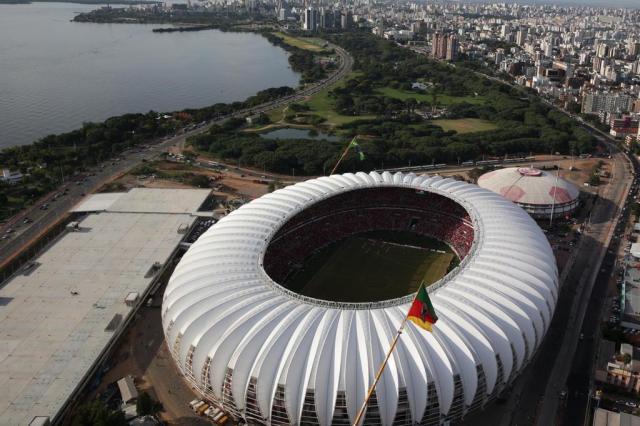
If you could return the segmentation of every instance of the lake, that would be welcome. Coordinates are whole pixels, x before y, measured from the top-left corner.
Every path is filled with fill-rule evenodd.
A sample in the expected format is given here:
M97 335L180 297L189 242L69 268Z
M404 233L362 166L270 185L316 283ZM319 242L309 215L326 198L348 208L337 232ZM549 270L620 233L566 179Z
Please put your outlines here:
M216 30L176 33L153 33L151 29L168 25L110 24L75 23L70 21L77 13L91 10L100 6L63 3L35 3L20 5L0 5L0 148L29 143L48 134L65 132L80 127L84 121L101 121L111 116L132 112L172 111L190 107L201 107L217 103L243 100L261 90L271 87L298 85L299 75L291 70L288 63L288 54L259 35L250 33L226 33Z
M306 139L319 140L338 141L341 139L335 135L331 135L320 132L316 132L316 134L312 134L309 129L285 128L274 130L260 134L261 137L269 139Z

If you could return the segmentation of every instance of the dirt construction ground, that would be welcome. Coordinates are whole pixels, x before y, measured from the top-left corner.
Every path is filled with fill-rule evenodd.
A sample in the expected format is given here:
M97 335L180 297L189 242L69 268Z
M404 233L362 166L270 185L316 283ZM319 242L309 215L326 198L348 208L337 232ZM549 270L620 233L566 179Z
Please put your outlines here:
M129 374L134 376L137 388L141 391L147 391L153 398L162 402L164 409L161 414L161 419L171 425L211 425L212 423L194 414L188 403L197 397L181 376L170 356L164 338L160 313L160 297L153 307L141 307L134 322L118 347L112 359L114 364L104 377L97 391L102 391L110 384Z

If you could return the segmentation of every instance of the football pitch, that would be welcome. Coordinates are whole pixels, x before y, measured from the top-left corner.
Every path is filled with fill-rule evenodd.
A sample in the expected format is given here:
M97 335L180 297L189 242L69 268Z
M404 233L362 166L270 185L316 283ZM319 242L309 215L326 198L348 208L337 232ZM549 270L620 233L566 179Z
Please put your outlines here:
M444 244L436 240L411 234L407 237L397 233L386 235L378 233L350 237L335 243L312 256L305 262L304 267L283 283L286 287L303 295L320 299L344 302L366 302L379 301L403 296L415 292L423 280L427 286L442 278L457 259L453 252Z

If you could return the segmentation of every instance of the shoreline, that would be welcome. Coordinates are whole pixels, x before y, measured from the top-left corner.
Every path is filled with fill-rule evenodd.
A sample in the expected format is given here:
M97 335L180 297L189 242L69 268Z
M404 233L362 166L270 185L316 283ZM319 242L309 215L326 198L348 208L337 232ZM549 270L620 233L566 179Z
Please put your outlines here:
M277 44L267 36L262 28L252 29L237 27L233 26L221 28L215 24L203 24L195 25L183 22L175 22L176 27L153 28L151 32L158 34L181 32L196 32L208 30L217 30L222 33L253 34L264 39L272 46L286 52L287 58L287 67L296 74L297 80L296 84L287 85L293 90L303 89L305 85L302 80L303 71L293 69L292 64L288 61L292 53L289 46ZM242 103L264 91L279 88L278 83L274 84L243 97L241 96L234 100L224 101L218 101L214 99L201 106L194 106L188 105L181 107L160 110L157 106L138 111L125 110L121 112L116 112L104 118L82 120L88 123L103 123L108 120L134 114L145 114L149 111L155 111L161 114L176 114L186 111L190 112L210 108L220 104L229 106L233 104ZM13 148L31 146L50 136L58 136L76 132L82 129L82 123L79 123L72 128L52 133L47 133L28 142L8 145L0 147L0 153ZM32 3L61 3L91 5L95 3L84 3L80 1L41 1L37 0ZM125 21L114 21L109 24L118 24L159 25L158 23L152 23ZM100 22L75 21L71 18L70 22L97 24L108 23ZM31 4L31 0L26 2L14 4ZM147 1L147 3L155 4L155 1ZM94 4L107 4L102 2ZM134 3L121 3L125 5Z
M289 66L298 74L298 83L295 89L288 86L272 87L258 91L242 100L216 103L194 108L187 107L162 113L152 111L145 113L121 113L101 121L89 122L70 131L41 137L23 145L14 145L0 149L0 161L4 167L27 173L27 178L4 194L9 202L1 219L8 219L30 208L39 197L58 191L61 186L60 175L75 181L75 175L82 176L106 161L111 161L127 150L139 146L161 144L205 132L213 124L220 125L230 119L239 120L299 101L331 85L349 73L353 62L347 52L335 46L339 67L326 69L326 74L316 80L305 79L306 68L296 69L290 59L299 54L312 54L296 47L282 45L272 42L263 28L251 29L243 28L229 32L252 33L262 36L269 44L286 52L289 59ZM41 165L37 160L43 150L53 152L54 161L60 165L56 170ZM88 144L87 135L96 132L105 136ZM26 152L32 161L21 163L17 160ZM38 174L43 174L43 179L34 180ZM43 170L34 175L34 170ZM213 28L225 33L224 29Z

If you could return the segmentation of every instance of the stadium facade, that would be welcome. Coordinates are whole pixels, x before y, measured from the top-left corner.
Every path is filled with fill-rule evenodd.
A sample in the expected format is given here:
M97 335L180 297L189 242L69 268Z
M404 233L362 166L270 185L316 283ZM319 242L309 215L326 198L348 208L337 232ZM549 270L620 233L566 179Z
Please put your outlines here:
M181 372L205 398L249 424L350 425L364 399L369 385L410 305L413 295L367 303L347 303L308 298L281 286L277 281L309 252L333 240L372 229L405 230L436 237L450 245L460 259L460 265L428 289L439 319L432 334L408 324L372 397L363 422L368 425L435 425L457 420L488 403L510 384L532 358L550 323L557 300L558 278L554 256L548 241L530 216L506 199L474 185L441 177L371 172L323 177L284 188L247 204L218 222L192 246L175 270L164 295L162 318L167 343Z
M492 171L484 174L478 180L478 185L501 195L517 204L535 218L563 217L572 213L579 204L579 189L571 183L553 173L530 167L512 167Z

